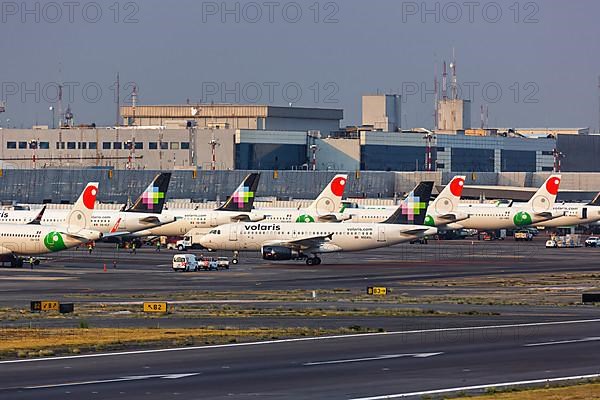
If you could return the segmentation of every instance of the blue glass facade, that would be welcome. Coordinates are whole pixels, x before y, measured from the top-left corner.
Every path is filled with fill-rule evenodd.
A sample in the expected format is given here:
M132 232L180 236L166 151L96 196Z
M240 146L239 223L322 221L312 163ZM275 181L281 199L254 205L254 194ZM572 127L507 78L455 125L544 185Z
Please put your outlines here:
M235 168L248 170L265 169L276 169L281 170L301 168L302 165L307 163L307 149L306 145L294 144L253 143L240 143L235 145L236 152L235 163Z
M536 151L503 150L501 151L501 171L512 172L536 172Z
M474 171L483 172L494 172L494 166L495 162L493 149L454 148L451 148L451 171L456 172L470 172Z
M424 170L425 156L425 146L405 146L383 145L363 145L360 150L361 156L361 170L384 171L420 171Z

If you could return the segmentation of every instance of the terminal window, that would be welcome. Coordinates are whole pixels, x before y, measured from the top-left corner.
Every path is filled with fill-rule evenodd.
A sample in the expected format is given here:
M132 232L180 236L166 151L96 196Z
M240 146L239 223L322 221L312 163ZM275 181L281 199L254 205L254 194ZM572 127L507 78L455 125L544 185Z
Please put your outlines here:
M19 141L18 146L19 149L26 149L27 147L27 142L25 141Z
M171 150L179 150L179 142L171 142Z
M168 142L161 142L160 145L160 149L163 150L168 150L169 146Z
M143 142L135 142L134 146L135 148L135 149L139 150L143 149Z
M85 142L79 142L78 145L78 149L87 149L87 143Z
M96 150L97 148L97 143L95 142L88 142L88 148L91 150Z
M16 149L17 147L17 145L15 141L8 141L7 144L7 149Z
M120 142L113 142L113 149L118 150L122 149L123 148L123 144Z
M181 149L186 150L190 149L190 143L188 142L181 142Z
M67 142L67 149L75 149L76 147L76 142Z
M158 146L157 142L149 142L148 144L148 148L151 150L155 150L159 147Z
M101 147L105 150L107 150L111 149L111 143L109 142L103 142L103 146Z
M49 147L49 142L45 141L43 141L39 143L39 148L42 149L49 149L50 145Z

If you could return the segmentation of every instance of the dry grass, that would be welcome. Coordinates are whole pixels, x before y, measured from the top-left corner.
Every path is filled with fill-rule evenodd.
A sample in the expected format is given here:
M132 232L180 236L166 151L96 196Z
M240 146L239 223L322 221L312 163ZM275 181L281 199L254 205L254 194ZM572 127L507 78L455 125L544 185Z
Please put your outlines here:
M491 394L480 396L455 399L453 400L600 400L600 383L595 384L585 384L573 386L554 388L538 389L503 393Z
M59 328L36 329L28 328L6 328L0 329L0 357L25 357L44 356L56 354L77 353L84 351L99 351L112 350L135 347L162 346L177 346L231 343L258 340L363 332L368 331L360 327L331 330L299 327L300 328L275 328L226 329L204 328L178 328L172 329L150 328L73 328L69 329Z

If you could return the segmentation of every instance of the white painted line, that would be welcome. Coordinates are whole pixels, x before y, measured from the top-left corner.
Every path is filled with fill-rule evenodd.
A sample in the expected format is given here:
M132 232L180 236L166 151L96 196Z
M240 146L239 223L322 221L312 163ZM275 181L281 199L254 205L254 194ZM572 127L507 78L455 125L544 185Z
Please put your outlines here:
M70 382L54 384L41 385L24 387L24 389L42 389L62 387L73 386L91 385L96 384L111 383L127 381L140 380L150 379L154 378L167 379L176 379L188 377L197 375L200 373L183 373L181 374L171 374L149 375L133 376L129 376L118 378L102 380L98 380L77 382Z
M377 396L357 398L354 398L350 400L378 400L410 397L434 395L438 394L476 390L491 388L498 388L531 385L535 385L556 382L573 381L599 378L600 374L593 374L589 375L573 376L568 377L548 378L524 381L507 382L499 383L470 386L450 388L406 393L392 394Z
M445 332L473 331L480 330L505 329L523 327L566 325L593 323L600 323L600 319L589 319L585 320L577 320L531 323L481 326L431 329L403 331L377 332L369 333L325 336L270 340L256 342L234 343L216 345L196 346L143 350L137 350L107 353L99 353L78 355L12 360L0 361L0 365L5 364L61 360L87 358L119 356L182 351L207 350L220 348L243 347L258 346L283 343L305 342L357 338L363 338L385 336L419 334Z
M389 359L393 359L406 357L419 358L425 358L437 355L444 354L441 352L436 353L404 354L384 355L372 357L340 360L335 360L314 362L304 363L304 366L326 365L333 364L339 364L360 362L382 360Z
M524 347L549 346L547 345L560 345L565 344L580 343L596 341L600 341L600 337L590 337L586 338L569 340L556 341L546 342L537 343L525 344Z

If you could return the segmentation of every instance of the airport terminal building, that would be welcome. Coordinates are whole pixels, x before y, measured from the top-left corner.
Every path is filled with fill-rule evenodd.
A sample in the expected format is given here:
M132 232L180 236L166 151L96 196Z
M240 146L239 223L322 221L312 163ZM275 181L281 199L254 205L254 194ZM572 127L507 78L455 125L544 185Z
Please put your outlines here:
M202 104L125 106L120 108L124 124L118 127L66 126L56 129L41 126L30 129L0 129L0 157L3 168L102 168L163 170L167 169L234 170L410 171L438 171L446 173L491 172L550 172L554 169L556 149L563 153L562 170L576 172L600 172L600 161L597 157L600 146L600 135L590 135L587 129L526 130L472 129L463 121L442 124L465 129L449 130L402 129L400 95L369 95L363 97L363 113L361 126L340 128L344 110L336 109L270 106L262 105ZM451 107L468 106L467 101ZM454 114L450 112L440 116L451 118ZM426 166L427 157L432 161Z

